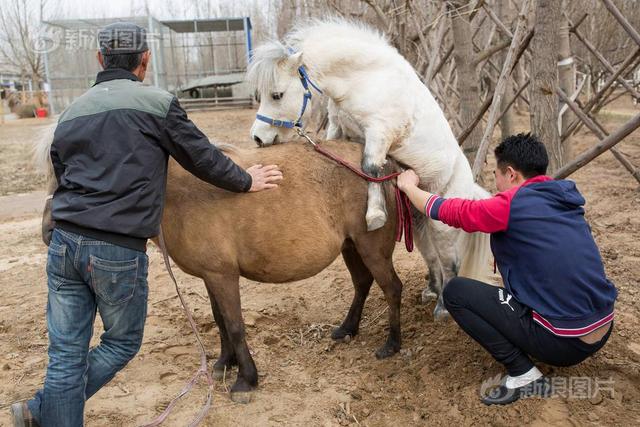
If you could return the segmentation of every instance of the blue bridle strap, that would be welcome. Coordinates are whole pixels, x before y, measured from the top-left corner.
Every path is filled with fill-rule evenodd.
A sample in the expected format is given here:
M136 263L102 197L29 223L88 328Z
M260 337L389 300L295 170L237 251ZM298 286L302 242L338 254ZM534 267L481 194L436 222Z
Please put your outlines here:
M273 126L291 129L296 127L301 128L303 127L302 118L307 106L312 97L312 93L309 87L309 85L319 93L323 94L322 90L315 84L310 79L304 66L299 66L298 72L302 86L305 90L303 97L303 101L300 113L296 121L274 119L257 113L256 118Z

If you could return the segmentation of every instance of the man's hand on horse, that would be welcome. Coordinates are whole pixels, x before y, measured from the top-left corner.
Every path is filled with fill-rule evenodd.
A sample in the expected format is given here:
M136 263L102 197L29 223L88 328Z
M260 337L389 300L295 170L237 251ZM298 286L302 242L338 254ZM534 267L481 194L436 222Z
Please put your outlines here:
M277 182L283 179L283 173L279 170L277 165L270 165L264 166L260 164L249 167L246 171L252 176L252 184L249 192L255 192L278 187Z
M408 169L401 173L397 178L397 185L400 190L404 192L408 189L419 186L419 177L412 169Z

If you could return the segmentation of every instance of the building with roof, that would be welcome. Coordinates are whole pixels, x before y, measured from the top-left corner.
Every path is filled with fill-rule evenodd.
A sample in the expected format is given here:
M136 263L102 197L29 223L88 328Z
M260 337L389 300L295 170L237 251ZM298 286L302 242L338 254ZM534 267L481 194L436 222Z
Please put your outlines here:
M44 21L46 31L42 43L45 60L45 73L50 92L49 98L53 112L60 112L94 83L95 77L100 68L96 58L96 52L98 48L97 35L101 27L114 22L132 22L146 28L151 55L151 64L144 83L166 89L182 99L200 98L198 105L203 105L202 98L216 98L215 105L220 105L224 98L245 99L250 103L252 98L243 82L252 49L251 21L249 17L160 21L151 16L102 19L69 19Z

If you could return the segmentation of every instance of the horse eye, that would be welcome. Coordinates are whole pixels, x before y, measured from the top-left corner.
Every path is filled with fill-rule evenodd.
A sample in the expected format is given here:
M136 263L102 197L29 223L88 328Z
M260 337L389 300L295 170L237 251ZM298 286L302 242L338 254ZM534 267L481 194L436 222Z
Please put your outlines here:
M282 98L283 94L283 92L275 92L271 94L272 99L275 100L280 100Z

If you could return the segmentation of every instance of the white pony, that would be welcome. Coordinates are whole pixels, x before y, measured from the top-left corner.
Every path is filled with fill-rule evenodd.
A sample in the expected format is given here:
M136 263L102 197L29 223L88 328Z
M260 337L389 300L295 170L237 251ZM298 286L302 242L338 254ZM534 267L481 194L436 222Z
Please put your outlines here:
M412 67L380 33L364 25L337 18L309 22L296 28L286 36L284 42L272 41L259 46L255 51L248 73L248 79L255 87L261 98L258 116L251 129L251 136L259 145L268 145L289 139L295 135L294 127L310 115L309 108L301 108L306 92L317 91L329 98L329 114L328 139L348 136L357 140L359 136L365 143L362 169L370 175L379 176L387 155L415 170L420 177L420 187L445 197L486 198L489 194L474 182L469 164L458 144L440 107ZM429 286L422 293L423 301L439 296L434 315L437 320L447 314L442 302L442 288L450 279L458 275L486 280L490 253L488 235L481 233L468 234L449 227L437 221L420 219L416 226L415 241L430 270ZM381 227L387 219L381 184L370 184L366 220L369 230ZM305 88L304 80L315 87Z

